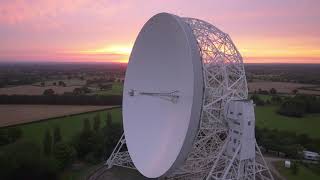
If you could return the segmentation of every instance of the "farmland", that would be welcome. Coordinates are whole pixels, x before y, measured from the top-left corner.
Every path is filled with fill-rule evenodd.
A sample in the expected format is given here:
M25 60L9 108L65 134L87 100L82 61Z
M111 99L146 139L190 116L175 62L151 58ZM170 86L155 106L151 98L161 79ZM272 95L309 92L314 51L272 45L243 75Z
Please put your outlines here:
M52 119L44 121L41 121L29 124L15 126L21 128L24 140L25 139L27 139L40 144L42 141L44 134L47 129L52 131L55 127L59 126L60 127L62 136L64 140L68 141L78 132L82 129L83 125L83 120L88 118L91 122L95 116L99 116L102 121L101 122L102 127L105 123L105 121L107 114L107 112L110 112L112 116L112 119L114 123L120 123L121 121L121 111L120 107L115 109L107 110L103 110L95 112L91 112L87 113L74 115L72 116L68 116L57 118Z
M259 89L268 91L272 88L276 89L278 93L288 94L292 93L293 90L298 90L299 93L303 94L307 94L320 95L320 91L316 88L319 88L319 86L310 84L295 83L287 82L280 82L262 81L256 81L252 82L249 82L248 84L249 92L251 92L258 91Z
M83 106L75 105L77 106L71 105L17 105L0 105L0 115L1 113L0 127L24 123L28 123L36 121L45 120L51 118L63 116L69 116L75 114L83 113L87 112L96 111L104 109L112 108L112 106Z
M20 86L8 87L0 88L0 94L5 95L42 95L45 90L47 89L51 89L57 94L63 94L66 92L70 92L70 93L76 88L82 87L80 86L68 86L64 87L60 86L43 86L25 85L18 85Z
M256 106L255 110L256 114L256 126L262 128L276 129L281 130L295 132L299 134L303 133L308 135L311 137L316 138L320 138L320 133L319 129L320 125L320 114L308 114L304 117L300 118L290 117L284 116L277 114L276 109L277 111L277 106Z
M41 86L39 85L22 85L7 87L0 88L0 95L42 95L45 90L47 89L51 89L53 90L55 94L59 94L60 95L66 93L71 93L73 92L75 88L80 88L84 87L85 84L82 85L83 81L79 81L78 85L74 82L72 82L76 84L70 84L66 86L60 86L50 85ZM112 83L112 88L107 90L99 90L99 87L95 86L88 86L88 88L93 92L88 95L96 94L101 95L122 95L123 84L119 82L116 82Z

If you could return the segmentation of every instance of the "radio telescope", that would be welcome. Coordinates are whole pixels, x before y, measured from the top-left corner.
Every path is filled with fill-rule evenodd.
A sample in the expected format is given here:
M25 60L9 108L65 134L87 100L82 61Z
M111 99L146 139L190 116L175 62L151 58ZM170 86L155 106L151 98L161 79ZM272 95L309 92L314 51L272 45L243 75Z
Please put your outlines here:
M242 57L228 35L212 25L199 19L179 17L168 13L161 13L154 16L144 25L137 38L130 56L125 78L123 96L123 117L124 133L106 163L110 169L113 165L137 169L140 173L149 178L184 179L265 179L273 179L256 142L254 133L255 119L253 102L248 100L248 91Z

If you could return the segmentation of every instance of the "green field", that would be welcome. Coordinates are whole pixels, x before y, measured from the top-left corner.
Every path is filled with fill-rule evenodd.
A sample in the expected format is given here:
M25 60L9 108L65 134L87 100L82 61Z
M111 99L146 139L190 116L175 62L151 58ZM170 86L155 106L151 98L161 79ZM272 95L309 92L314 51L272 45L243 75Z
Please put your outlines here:
M303 133L308 135L313 138L320 138L320 130L319 132L320 124L320 114L307 114L305 117L299 118L283 116L276 113L277 107L278 106L257 106L255 107L256 117L256 126L262 128L266 127L264 128L283 130L294 132L301 134Z
M123 84L118 82L117 83L113 83L112 85L112 89L110 90L98 91L93 94L102 95L122 95L123 88Z
M113 122L120 123L122 118L121 115L121 108L115 108L117 109L105 110L101 111L82 114L64 117L43 121L33 123L24 125L16 126L17 127L21 128L23 135L22 137L25 139L31 140L40 144L41 144L45 133L46 129L49 129L52 133L55 126L59 126L61 131L61 133L63 140L68 141L78 132L81 131L83 124L83 120L87 118L91 121L91 126L93 123L93 118L97 115L99 115L101 120L101 126L105 125L105 121L107 116L107 112L111 112Z
M290 169L284 167L284 162L282 161L278 161L280 162L276 162L275 165L277 169L280 173L283 176L289 180L319 180L320 178L320 174L316 173L310 169L305 167L306 166L300 165L299 166L298 171L296 175L294 175Z

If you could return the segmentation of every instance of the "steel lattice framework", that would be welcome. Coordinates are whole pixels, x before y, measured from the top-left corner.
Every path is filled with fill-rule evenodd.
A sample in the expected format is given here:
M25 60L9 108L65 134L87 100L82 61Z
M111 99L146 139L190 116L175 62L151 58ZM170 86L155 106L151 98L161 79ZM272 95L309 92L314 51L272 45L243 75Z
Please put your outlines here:
M183 166L180 167L166 178L179 179L273 179L271 174L266 165L258 146L256 144L256 158L243 161L238 160L235 158L241 147L239 146L233 158L224 155L229 137L229 129L227 125L224 110L227 103L232 100L248 99L248 91L244 67L242 57L232 41L230 36L207 22L198 19L190 18L182 18L188 24L192 30L198 44L200 54L202 58L202 66L204 83L204 95L199 129L191 151ZM123 136L111 156L107 162L107 166L117 165L132 168L134 167L127 152L121 152L120 150L124 144L124 136ZM246 173L239 172L243 171Z

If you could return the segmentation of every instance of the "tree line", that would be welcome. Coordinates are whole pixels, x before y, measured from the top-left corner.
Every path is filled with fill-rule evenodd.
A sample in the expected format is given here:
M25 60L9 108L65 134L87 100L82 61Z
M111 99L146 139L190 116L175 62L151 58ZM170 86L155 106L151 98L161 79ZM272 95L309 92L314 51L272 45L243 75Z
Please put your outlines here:
M260 128L256 127L255 130L256 134L255 134L258 145L262 146L265 150L267 152L272 151L276 151L278 154L283 153L286 157L293 158L301 158L301 152L305 149L312 151L319 152L320 152L320 139L316 139L312 138L305 134L301 134L297 135L296 133L292 132L285 131L281 131L274 129Z
M320 97L308 95L296 95L293 97L289 97L285 98L278 111L279 114L289 116L298 117L302 117L306 114L313 113L320 113Z
M59 173L72 166L72 165L76 160L95 164L100 162L110 155L121 135L122 129L121 124L113 123L111 114L109 112L103 126L99 115L94 117L93 121L84 118L82 130L76 134L74 136L70 141L66 141L61 133L59 125L52 130L48 129L44 132L42 144L39 144L23 139L21 130L17 128L12 128L0 129L0 169L1 167L0 179L13 180L27 179L40 180L44 179L53 180L58 178Z
M279 107L277 111L277 113L278 113L285 116L298 117L302 117L307 114L316 113L320 113L320 98L319 96L311 95L301 95L299 94L291 96L280 96L275 94L271 96L271 98L267 100L263 100L258 94L254 94L252 95L251 95L250 99L252 99L256 105L260 106L267 105L278 105Z
M39 104L60 105L121 105L122 103L122 96L118 95L109 95L105 96L93 95L87 96L89 95L80 95L76 96L72 95L51 95L47 96L37 95L0 95L0 104Z

